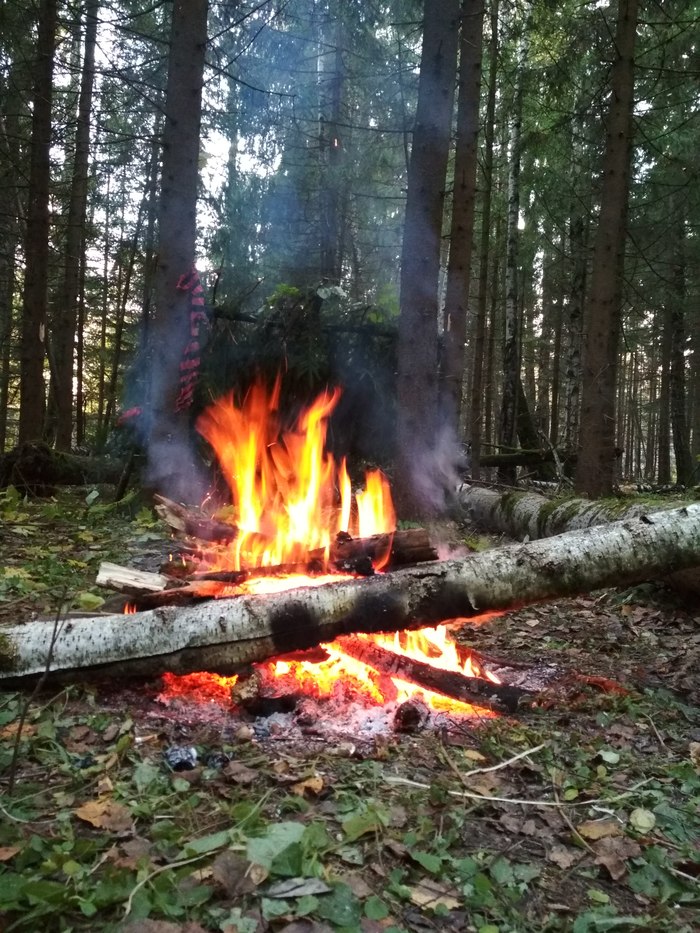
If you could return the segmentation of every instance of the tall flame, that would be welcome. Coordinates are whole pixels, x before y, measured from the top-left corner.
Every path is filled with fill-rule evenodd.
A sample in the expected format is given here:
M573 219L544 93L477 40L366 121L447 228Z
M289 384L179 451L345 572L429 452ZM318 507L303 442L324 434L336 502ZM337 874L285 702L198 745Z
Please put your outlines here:
M380 532L392 532L395 527L395 514L387 481L380 471L368 472L366 489L357 496L357 529L351 529L353 514L350 481L344 459L337 467L333 456L325 448L328 420L340 397L340 389L322 391L288 431L284 429L279 409L280 383L279 377L270 391L260 380L251 387L240 405L230 396L217 399L198 419L196 427L214 449L232 496L239 534L219 569L235 570L302 562L321 555L327 560L332 541L339 531L355 531L363 537Z

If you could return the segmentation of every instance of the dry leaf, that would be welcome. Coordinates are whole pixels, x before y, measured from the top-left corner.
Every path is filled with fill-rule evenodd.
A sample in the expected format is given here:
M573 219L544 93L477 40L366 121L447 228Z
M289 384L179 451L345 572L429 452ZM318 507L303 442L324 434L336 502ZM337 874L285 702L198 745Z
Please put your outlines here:
M570 848L560 845L554 845L547 853L547 859L563 869L568 869L580 860L582 853Z
M483 762L487 760L485 756L479 752L473 749L465 749L464 753L464 757L471 761L478 762Z
M320 793L324 786L324 782L322 777L317 775L294 784L291 787L292 792L297 795L302 797L306 795L316 796Z
M136 870L144 864L150 864L150 859L152 848L152 844L140 836L136 836L120 845L118 850L114 850L114 856L111 855L112 850L110 850L110 860L118 867L125 868L131 870Z
M14 846L0 846L0 862L6 862L13 858L13 857L22 850L18 847Z
M258 779L258 772L237 761L231 761L225 767L222 772L226 778L240 785L250 784Z
M100 779L98 783L97 788L98 793L101 797L110 795L113 791L113 784L110 778L105 775Z
M439 905L453 911L461 905L461 901L455 896L457 892L455 888L445 886L436 881L427 878L410 888L410 898L413 903L419 906L428 906L433 908Z
M226 893L231 898L253 893L260 882L256 880L252 870L255 866L242 856L230 851L224 851L219 854L212 864L212 876L214 880Z
M119 726L115 721L106 727L102 734L102 738L104 742L111 743L119 734Z
M620 825L616 819L602 819L600 820L588 820L583 822L576 826L577 832L584 838L590 840L596 840L611 836L617 836L622 834L622 830Z
M690 759L697 773L700 773L700 742L691 742L689 745L689 753Z
M14 739L19 731L20 727L19 721L15 721L5 726L0 732L0 738L5 739ZM37 726L30 723L23 723L21 730L21 734L24 739L35 735L37 730Z
M624 877L627 871L627 860L641 855L642 849L635 841L625 836L605 838L598 840L593 847L596 854L595 863L605 867L613 880L617 881Z
M80 819L100 829L118 833L130 832L133 827L131 814L126 807L109 798L99 798L87 802L75 810L74 814Z

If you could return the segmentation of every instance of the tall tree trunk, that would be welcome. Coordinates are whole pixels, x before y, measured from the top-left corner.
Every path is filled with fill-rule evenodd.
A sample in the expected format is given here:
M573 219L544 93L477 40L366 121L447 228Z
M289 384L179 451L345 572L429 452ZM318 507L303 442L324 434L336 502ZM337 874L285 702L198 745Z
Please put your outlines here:
M671 351L672 345L672 315L669 301L660 312L661 318L661 372L658 405L657 467L657 483L662 484L668 484L671 480L670 431L671 429L670 418Z
M342 237L341 210L341 173L345 142L341 128L343 95L345 80L341 18L342 14L338 9L335 27L334 46L328 54L323 48L320 61L332 60L330 70L321 69L321 77L330 87L320 87L321 109L319 136L321 157L320 253L321 261L320 275L322 280L335 284L340 283L342 268L341 243Z
M419 515L434 512L442 507L445 491L439 477L444 474L446 464L439 462L449 456L440 435L438 403L438 293L445 179L450 144L460 10L458 0L425 0L422 49L416 118L408 177L407 201L401 264L399 336L398 341L396 491L399 510L402 515Z
M498 62L498 30L499 0L492 0L489 21L490 26L489 49L489 71L483 158L482 218L480 235L479 256L478 294L474 336L473 364L471 386L468 437L471 447L471 476L478 480L480 476L480 463L485 411L483 400L484 380L484 359L486 352L486 333L488 298L489 249L491 233L491 214L494 150L494 138L497 72Z
M57 0L41 0L38 19L37 51L33 97L32 130L29 181L29 193L25 247L25 267L21 337L19 443L40 439L42 435L45 406L44 369L48 286L50 215L49 199L50 189L50 156L52 129L53 74L57 27Z
M21 195L24 185L22 174L20 169L22 157L19 117L22 106L17 87L21 68L13 63L2 102L0 153L0 215L3 219L2 226L2 241L0 245L0 454L4 452L8 436L8 413L12 358L11 349L15 319L14 305L17 282L17 254L21 236L21 226L24 219L24 206Z
M517 59L513 108L510 131L509 146L508 201L507 211L505 325L503 348L503 383L499 427L499 443L503 449L515 447L520 375L520 329L518 295L518 256L520 193L522 110L524 86L524 75L527 57L527 37L526 32L520 38ZM499 469L499 482L514 485L516 480L516 469L510 465Z
M55 357L55 379L52 394L56 407L56 448L66 450L71 448L74 422L73 411L74 352L78 317L78 307L82 288L81 281L85 243L85 226L88 192L90 141L90 120L95 72L95 50L97 35L99 0L87 0L85 8L85 29L83 59L75 138L75 147L66 231L64 277L58 300L53 346Z
M569 220L568 238L569 292L564 304L562 325L566 333L566 348L564 354L564 448L572 451L578 440L581 375L581 345L584 301L586 292L586 273L588 266L588 227L580 201L582 185L577 184L583 173L581 162L583 156L576 146L576 137L583 137L583 121L576 121L572 134L575 165L572 181L573 195Z
M448 408L454 412L455 423L459 423L461 411L467 329L467 314L469 302L476 193L477 143L479 128L479 111L481 92L481 70L484 0L462 0L462 19L460 36L457 129L449 256L445 298L445 336L444 367L442 375L444 394ZM483 353L483 333L481 339Z
M607 120L605 152L602 171L601 206L593 258L592 280L587 305L579 454L575 480L577 490L595 498L612 492L615 462L615 393L618 347L621 317L622 289L632 132L632 116L634 89L634 53L638 14L638 0L619 0L610 104Z
M202 92L207 32L208 0L175 0L173 7L163 137L163 161L158 219L159 243L155 288L156 308L150 339L150 398L146 399L145 422L147 452L146 481L150 486L178 499L201 501L204 487L193 448L187 409L176 411L180 382L180 363L190 337L189 293L177 288L181 277L191 272L195 259L197 196Z
M690 485L693 479L694 467L690 452L690 446L686 415L686 374L684 312L686 300L685 216L681 213L675 222L673 273L670 301L671 329L670 414L676 470L676 481L683 485Z

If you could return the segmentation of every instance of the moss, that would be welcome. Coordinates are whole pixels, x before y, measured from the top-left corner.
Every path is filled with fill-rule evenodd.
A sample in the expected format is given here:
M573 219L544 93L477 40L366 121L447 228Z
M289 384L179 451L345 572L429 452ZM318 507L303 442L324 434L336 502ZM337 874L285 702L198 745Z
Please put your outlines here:
M537 536L541 538L547 535L547 523L553 514L562 507L562 503L558 500L549 500L541 505L537 512Z
M499 504L499 508L508 521L511 521L513 516L514 511L517 505L524 497L528 493L518 492L508 492L502 496Z

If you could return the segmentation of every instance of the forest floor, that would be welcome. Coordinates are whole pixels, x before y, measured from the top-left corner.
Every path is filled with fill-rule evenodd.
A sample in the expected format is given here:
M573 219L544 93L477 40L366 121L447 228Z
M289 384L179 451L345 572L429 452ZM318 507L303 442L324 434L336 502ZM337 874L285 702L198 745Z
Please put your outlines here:
M545 663L592 678L508 717L479 717L411 733L382 732L364 741L355 728L318 742L295 740L281 724L244 723L226 701L163 694L162 683L92 685L0 694L0 931L122 930L137 933L216 930L226 933L354 931L385 933L444 931L486 933L619 930L690 931L700 929L700 627L698 614L661 586L650 585L525 608L464 629L461 638L479 651L535 665ZM169 544L148 509L127 512L84 490L61 493L55 501L26 503L11 491L0 492L0 626L54 614L70 606L92 616L108 594L93 585L98 564L107 559L155 571ZM192 747L197 751L196 767L178 772L166 763L165 752ZM625 692L610 690L603 677L621 683Z

